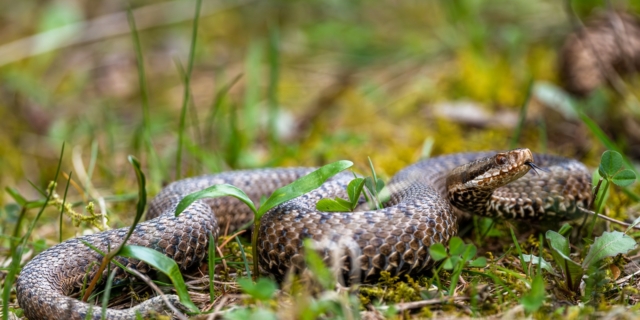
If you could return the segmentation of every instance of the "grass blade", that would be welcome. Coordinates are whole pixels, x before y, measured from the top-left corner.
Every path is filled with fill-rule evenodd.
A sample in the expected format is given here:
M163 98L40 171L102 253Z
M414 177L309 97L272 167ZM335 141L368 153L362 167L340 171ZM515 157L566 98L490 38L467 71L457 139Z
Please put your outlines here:
M156 153L151 138L151 124L149 106L149 97L146 79L146 73L145 71L141 45L133 13L132 14L131 6L127 10L127 16L131 31L136 57L138 76L142 106L142 114L143 118L142 123L142 136L143 142L147 149L149 162L154 161L155 163L154 170L151 170L151 176L153 180L160 180L161 172L165 172L162 167L160 159Z
M580 111L580 117L581 119L589 129L607 149L613 150L619 153L622 157L623 161L628 168L632 169L635 173L640 175L640 173L625 155L615 142L612 141L606 134L598 125L597 123L590 118L584 113Z
M120 254L120 252L132 234L143 215L146 204L146 178L141 170L139 161L134 156L129 156L128 159L134 168L138 182L139 189L138 190L138 200L136 214L133 222L121 244L115 251L110 251L103 259L98 271L92 280L82 299L83 303L87 301L92 292L99 280L100 276L105 268L109 265L109 263L115 256Z
M69 187L72 175L72 170L69 174L65 188L65 192L64 193L60 212L59 225L59 242L62 242L63 222L63 218L65 205Z
M533 85L533 79L530 79L528 84L526 93L525 98L520 109L519 120L510 143L510 149L514 149L516 148L521 135L521 133L525 123L528 106L531 96Z
M241 252L241 254L247 275L247 277L252 277L251 272L249 266L248 260L245 253L244 248L238 237L236 235L235 240L237 243Z
M182 105L178 135L178 148L176 154L176 180L181 179L182 155L182 148L184 136L184 131L187 107L190 99L190 78L192 73L193 65L196 43L198 26L202 0L197 0L196 3L195 15L193 24L189 57L186 73L184 75L184 84L183 101Z
M214 280L215 274L215 260L216 242L211 232L209 232L208 237L209 237L208 254L208 262L209 282L209 286L210 302L214 302L215 294Z
M272 25L269 29L269 43L268 52L270 75L269 79L268 96L269 108L268 125L269 139L272 147L276 146L277 140L277 128L276 124L278 111L278 93L279 71L280 64L279 53L280 42L279 37L279 31L277 25Z
M102 319L106 319L106 314L108 307L108 303L110 298L110 294L114 277L115 277L116 273L117 270L113 269L110 273L108 278L106 284L103 297L102 298L102 313L101 315Z
M193 312L199 312L199 310L191 300L179 268L176 262L172 259L166 256L160 252L153 249L139 246L127 245L121 248L119 255L123 257L138 259L150 265L163 273L171 279L177 294L180 298L180 302Z

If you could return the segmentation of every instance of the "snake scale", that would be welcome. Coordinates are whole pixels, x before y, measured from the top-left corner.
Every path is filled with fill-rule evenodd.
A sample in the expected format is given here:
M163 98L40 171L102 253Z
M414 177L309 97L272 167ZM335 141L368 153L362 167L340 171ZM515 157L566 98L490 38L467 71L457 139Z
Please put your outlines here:
M345 172L337 175L315 190L272 209L262 218L258 242L259 262L262 269L280 279L291 269L305 268L301 251L302 239L311 238L317 244L316 249L328 258L336 252L342 252L339 257L344 273L357 281L371 281L384 269L394 275L421 273L432 266L427 247L435 243L445 243L457 233L456 211L508 218L538 219L552 215L574 216L580 207L588 207L591 202L590 174L584 165L578 161L550 155L533 154L527 149L517 149L503 153L494 152L453 154L424 160L401 170L387 183L392 197L383 209L332 213L316 211L315 205L319 199L329 197L347 197L345 187L354 175ZM252 212L237 199L227 197L197 201L176 218L173 213L177 202L185 195L215 184L228 183L241 188L256 202L262 197L310 172L313 168L284 168L228 172L180 180L167 186L149 203L148 220L137 226L129 243L153 248L176 260L183 270L199 264L205 257L209 231L217 238L220 226L238 227L251 220ZM18 302L29 319L100 319L102 308L68 297L81 286L88 268L95 274L101 256L85 245L83 240L104 251L119 245L128 228L124 228L71 239L40 253L23 268L17 283ZM108 319L128 319L164 307L158 296L130 309L105 311ZM120 262L143 273L150 269L145 263L118 258ZM536 165L544 169L529 172ZM175 296L168 295L175 302Z

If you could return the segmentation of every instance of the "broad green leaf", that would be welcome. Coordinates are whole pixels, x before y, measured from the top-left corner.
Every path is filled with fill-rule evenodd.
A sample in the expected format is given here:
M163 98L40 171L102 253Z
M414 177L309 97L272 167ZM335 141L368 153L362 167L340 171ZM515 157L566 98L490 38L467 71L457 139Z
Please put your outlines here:
M476 259L469 261L468 266L471 267L482 268L486 267L487 263L487 261L485 257L480 257Z
M374 178L370 177L366 177L364 181L364 183L367 188L372 194L376 192L376 188L374 184Z
M560 257L564 259L571 260L570 256L570 248L568 240L563 236L556 232L551 230L546 232L545 236L553 253L557 253ZM561 260L557 259L554 254L555 261L558 265L562 265Z
M431 258L435 261L439 261L447 257L447 252L445 246L441 243L436 243L429 247L429 251Z
M563 270L565 277L566 282L567 280L567 287L571 290L575 292L579 292L580 283L584 273L584 271L581 265L571 260L564 259L563 264L561 269Z
M602 154L600 163L598 171L602 177L609 178L615 175L619 171L622 166L623 161L621 156L617 151L607 150Z
M207 198L213 198L225 196L231 196L238 199L244 203L255 213L257 211L253 202L244 191L230 184L220 184L218 185L214 185L205 189L192 193L184 197L179 203L176 208L175 215L176 216L180 215L187 207L197 200Z
M475 257L477 253L477 249L475 245L471 244L469 244L465 246L465 250L462 255L463 260L468 261Z
M531 286L531 290L522 297L521 302L527 312L534 312L538 310L543 304L546 296L544 280L542 275L536 275L533 280Z
M628 186L635 182L636 178L636 173L629 169L624 169L613 176L612 181L616 185L624 187L624 186Z
M350 204L346 206L339 202L333 199L325 198L320 200L316 203L316 209L320 211L333 212L347 212L351 211Z
M582 264L583 268L586 269L605 258L615 256L619 254L624 254L635 248L636 244L634 239L624 233L617 231L611 232L604 232L601 236L596 238Z
M265 202L259 209L256 215L255 219L259 219L268 211L278 205L307 193L319 187L328 179L353 165L352 161L342 160L324 166L312 172L305 176L300 178L292 183L276 190Z
M541 264L540 265L541 267L550 273L556 275L556 273L553 269L549 262L546 261L537 256L528 254L523 254L523 258L526 263L531 263L535 265Z
M384 181L380 179L376 180L376 190L379 194L381 192L385 185Z
M456 236L452 238L451 238L449 242L449 253L452 255L459 255L463 253L465 251L466 247L462 239Z
M558 233L550 230L546 232L546 238L549 243L552 255L556 263L561 269L567 283L568 289L575 291L577 290L581 279L584 272L581 266L569 258L570 250L569 243L567 239Z
M457 266L460 262L461 260L460 256L456 255L453 255L446 259L443 265L443 268L446 270L451 270Z
M351 211L351 202L348 201L344 199L338 197L334 199L336 202L342 206L346 207L348 210L346 211Z
M324 264L322 257L318 253L313 247L313 243L311 239L306 239L303 241L304 251L304 255L307 266L312 273L316 276L318 281L325 289L329 290L333 290L335 286L335 280L329 268Z
M254 283L251 279L247 278L238 278L238 283L242 288L244 292L248 294L255 299L261 301L267 301L271 299L277 290L277 286L275 282L270 279L266 278L260 278Z
M123 257L132 258L143 261L166 275L171 280L180 299L180 302L192 312L199 312L199 309L195 306L191 300L177 263L172 259L166 256L160 252L149 248L139 246L127 245L120 250L119 255Z
M351 209L355 208L358 202L358 199L361 193L364 186L364 179L362 178L355 178L348 184L347 191L352 207Z

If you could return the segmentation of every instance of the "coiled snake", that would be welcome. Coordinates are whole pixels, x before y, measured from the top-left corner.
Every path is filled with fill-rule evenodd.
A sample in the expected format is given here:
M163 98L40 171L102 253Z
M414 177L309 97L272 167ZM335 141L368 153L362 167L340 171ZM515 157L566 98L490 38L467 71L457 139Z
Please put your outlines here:
M339 174L316 190L272 209L263 218L259 232L258 250L261 269L281 278L288 270L303 267L301 254L302 238L313 238L317 244L325 243L318 249L328 255L334 252L333 247L346 249L341 261L347 274L364 281L374 279L382 269L394 274L419 273L432 265L428 250L429 245L441 242L446 243L457 231L456 210L508 218L538 219L550 215L574 216L578 207L589 207L591 200L590 175L584 165L577 161L549 155L533 155L527 148L501 153L478 153L456 154L427 159L403 169L390 180L391 199L384 209L339 213L317 212L315 205L319 199L327 197L346 197L345 187L354 176L349 173ZM245 205L233 198L219 198L196 202L178 217L173 214L177 202L185 195L214 184L229 183L241 188L255 201L281 187L310 172L310 168L239 171L197 177L174 182L161 191L150 203L148 215L152 219L138 225L128 243L154 248L176 260L183 269L199 264L207 252L207 233L212 232L217 238L219 226L238 226L250 221L252 213ZM68 297L81 286L88 267L97 272L97 265L89 266L102 257L80 241L86 241L104 251L118 246L128 228L122 228L69 240L40 253L24 267L17 283L18 302L29 319L100 319L101 309ZM107 319L135 318L136 311L142 314L163 305L157 297L128 310L107 310ZM118 258L123 263L144 273L150 269L144 263ZM535 174L527 171L535 164L546 169Z

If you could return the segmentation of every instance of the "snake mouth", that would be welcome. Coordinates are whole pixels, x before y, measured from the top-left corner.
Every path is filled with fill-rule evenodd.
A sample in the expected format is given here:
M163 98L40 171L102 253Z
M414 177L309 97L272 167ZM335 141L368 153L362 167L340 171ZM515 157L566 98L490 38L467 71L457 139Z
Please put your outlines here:
M548 172L550 171L535 164L534 162L530 161L526 161L524 164L530 167L533 172L537 175L541 175L540 174L537 170L538 170L549 173Z

